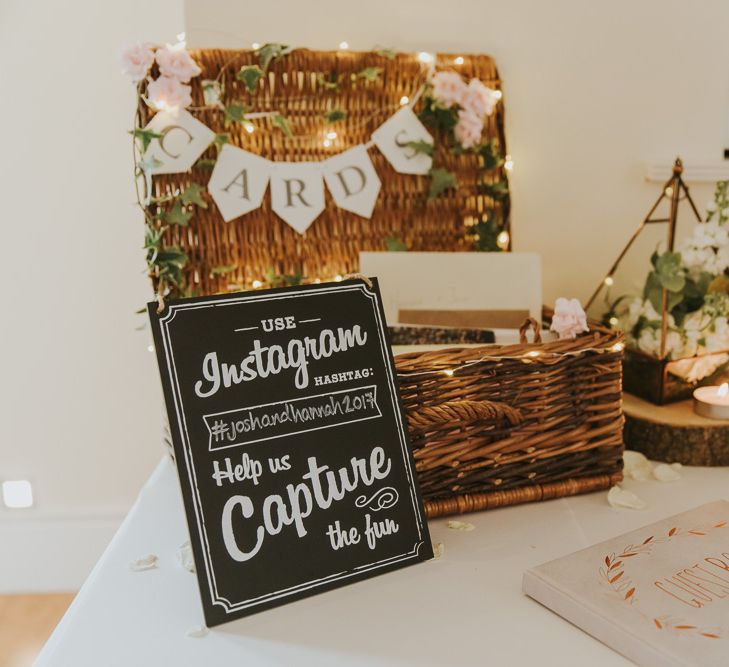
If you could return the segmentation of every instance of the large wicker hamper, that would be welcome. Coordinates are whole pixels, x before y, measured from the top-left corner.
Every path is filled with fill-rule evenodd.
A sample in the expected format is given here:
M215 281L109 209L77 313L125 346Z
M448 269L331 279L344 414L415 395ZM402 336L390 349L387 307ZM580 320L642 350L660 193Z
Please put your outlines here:
M607 488L622 480L623 424L621 389L623 347L622 334L597 327L575 339L542 343L537 323L533 319L522 327L520 344L505 346L493 345L401 354L395 357L402 398L407 413L416 467L429 518L575 494ZM527 327L533 328L534 341L527 343Z

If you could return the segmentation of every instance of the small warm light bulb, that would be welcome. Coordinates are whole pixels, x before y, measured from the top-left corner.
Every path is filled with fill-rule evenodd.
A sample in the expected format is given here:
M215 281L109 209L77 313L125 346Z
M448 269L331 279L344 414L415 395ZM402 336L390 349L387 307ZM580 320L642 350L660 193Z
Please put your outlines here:
M514 165L513 160L511 156L507 154L505 157L504 168L504 169L508 171L512 171Z
M729 391L729 383L725 382L720 385L720 386L717 392L718 396L722 397L726 396Z
M670 186L669 186L665 188L665 195L669 197L671 197L673 194L673 188Z
M435 56L431 53L422 51L418 53L418 59L421 63L428 64L432 64L435 60Z
M612 347L611 350L615 352L621 352L624 348L624 344L621 342L617 342L619 343L615 343Z
M321 282L321 278L317 278L319 277L315 278L313 282L316 284L320 284Z
M339 274L337 274L334 279L337 282L339 282L343 280L343 277Z
M464 58L461 56L459 56L454 59L454 63L457 65L462 65L464 62Z
M609 318L609 324L614 327L618 325L619 323L619 321L617 317L613 316Z
M247 121L243 123L245 130L250 134L254 133L255 128L254 124L248 121Z
M493 96L496 100L500 100L502 98L503 94L501 90L497 90L493 91Z
M529 351L527 354L528 357L534 358L540 355L540 351L536 350L531 350L533 351Z
M613 285L614 284L614 280L612 276L607 276L604 280L604 284L609 287Z
M409 97L407 96L402 96L400 99L400 105L403 106L407 105L409 102Z
M454 375L454 370L452 369L445 369L443 372L446 376L451 377Z
M260 48L260 44L256 42L254 42L250 45L253 50L257 50Z
M153 344L151 344L147 346L147 351L151 353L155 351L155 348Z
M262 287L263 283L259 280L253 280L252 282L252 286L254 289L258 289Z
M345 50L349 49L349 46L348 42L344 41L342 41L341 43L340 41L339 48L341 50Z
M496 241L498 247L503 250L508 248L509 244L510 238L508 231L504 230L498 234Z
M328 140L335 140L337 137L337 133L334 131L329 131L326 136Z
M186 37L186 33L184 31L176 35L176 38L179 44L180 43L185 44Z
M324 139L323 142L323 146L328 148L329 147L331 146L331 141L328 139Z

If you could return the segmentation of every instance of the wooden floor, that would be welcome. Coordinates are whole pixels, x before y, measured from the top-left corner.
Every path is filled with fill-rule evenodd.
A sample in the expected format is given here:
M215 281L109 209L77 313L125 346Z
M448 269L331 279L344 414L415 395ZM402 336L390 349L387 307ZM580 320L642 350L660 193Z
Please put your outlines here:
M74 598L74 593L0 595L0 667L30 667L42 647Z

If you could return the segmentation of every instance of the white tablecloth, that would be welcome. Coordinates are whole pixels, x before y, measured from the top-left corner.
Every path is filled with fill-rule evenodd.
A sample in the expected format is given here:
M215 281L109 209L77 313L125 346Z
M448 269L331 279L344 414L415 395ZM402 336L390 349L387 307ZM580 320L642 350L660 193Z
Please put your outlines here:
M446 518L430 522L433 543L444 542L443 557L274 609L215 628L201 639L187 636L189 628L204 624L196 579L176 562L177 547L188 538L175 469L167 458L158 465L126 519L38 659L37 667L208 667L275 665L309 665L313 667L377 665L536 665L623 666L629 662L521 593L521 574L527 568L711 500L729 496L729 469L684 468L682 480L670 483L627 481L625 485L650 503L646 511L616 510L607 505L605 492L490 511L464 517L476 526L470 533L447 529ZM149 553L159 555L159 568L142 572L130 572L129 562Z

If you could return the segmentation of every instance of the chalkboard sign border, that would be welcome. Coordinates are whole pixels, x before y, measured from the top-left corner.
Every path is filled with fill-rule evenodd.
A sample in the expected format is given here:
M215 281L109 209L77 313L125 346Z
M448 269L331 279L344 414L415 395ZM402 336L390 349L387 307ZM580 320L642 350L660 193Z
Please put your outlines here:
M158 302L149 302L148 309L153 324L153 333L168 412L173 408L176 419L176 428L170 428L177 461L183 455L190 493L183 494L188 522L188 528L192 528L189 518L194 515L199 542L192 540L200 591L211 607L223 607L223 616L203 604L207 625L214 625L342 586L344 580L350 579L351 583L432 558L433 552L407 431L403 406L394 372L394 361L377 279L371 278L371 288L361 279L248 292L190 298L168 301L163 312L157 315ZM359 290L372 302L380 346L398 430L398 436L419 539L409 552L340 572L251 599L232 602L218 593L193 462L171 344L169 325L180 310L227 306L261 300L283 300L318 294ZM203 556L204 568L199 567L199 554ZM167 368L168 376L161 370Z

